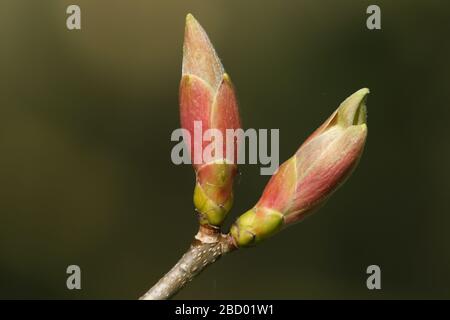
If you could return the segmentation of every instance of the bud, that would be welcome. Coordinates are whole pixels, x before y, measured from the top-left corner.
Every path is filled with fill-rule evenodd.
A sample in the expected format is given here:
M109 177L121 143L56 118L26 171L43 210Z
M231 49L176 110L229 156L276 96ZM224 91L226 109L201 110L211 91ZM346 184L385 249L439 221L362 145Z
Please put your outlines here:
M232 205L233 199L232 184L237 171L237 149L236 140L229 143L233 146L233 155L227 155L226 129L237 129L241 127L234 88L229 77L225 72L221 63L206 33L193 16L189 14L186 19L185 37L183 51L183 58L182 77L180 85L180 111L182 127L188 131L193 138L189 149L196 173L196 186L194 192L194 204L199 214L201 224L208 224L214 226L220 226ZM204 133L210 129L214 130L221 135L221 139L210 138L210 142L194 133L196 123L200 123ZM212 157L203 158L204 150L208 147L211 151Z
M237 246L246 246L251 245L272 235L284 227L299 221L322 205L337 188L348 178L358 162L363 151L367 133L365 99L370 90L361 89L345 100L339 107L301 146L294 156L281 165L268 183L258 203L251 209L239 217L232 227L230 232Z

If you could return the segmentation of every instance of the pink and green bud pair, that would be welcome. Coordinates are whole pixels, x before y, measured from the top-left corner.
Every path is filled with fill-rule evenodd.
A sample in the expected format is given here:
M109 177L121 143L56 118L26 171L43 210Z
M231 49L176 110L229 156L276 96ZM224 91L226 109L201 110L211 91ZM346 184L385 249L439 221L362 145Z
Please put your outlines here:
M236 245L242 247L254 244L272 235L284 227L300 221L323 204L330 196L349 176L357 164L363 151L367 133L365 99L370 90L361 89L346 99L338 108L301 146L294 156L281 165L268 183L258 203L251 209L239 217L232 227L230 232Z
M233 203L233 180L237 172L236 158L237 150L236 141L226 143L226 129L236 129L241 128L237 102L234 89L229 77L226 73L206 33L192 15L188 15L186 21L185 35L183 51L183 64L182 77L180 85L180 104L181 124L194 138L189 146L191 159L196 173L196 184L194 192L194 204L199 215L201 225L220 226L225 218ZM195 126L200 124L203 131L216 130L221 134L223 141L215 147L213 141L204 141L203 137L195 135ZM212 156L203 160L203 151L212 144ZM226 148L227 144L233 145L234 155L227 158Z

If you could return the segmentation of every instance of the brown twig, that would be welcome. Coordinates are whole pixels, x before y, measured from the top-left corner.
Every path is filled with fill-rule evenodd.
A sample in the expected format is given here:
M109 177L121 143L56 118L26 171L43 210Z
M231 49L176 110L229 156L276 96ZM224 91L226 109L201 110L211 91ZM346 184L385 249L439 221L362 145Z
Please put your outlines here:
M162 300L171 298L189 282L208 266L214 262L223 255L236 249L231 237L228 235L221 234L219 229L205 226L201 226L193 242L188 250L171 270L166 274L145 294L139 300Z

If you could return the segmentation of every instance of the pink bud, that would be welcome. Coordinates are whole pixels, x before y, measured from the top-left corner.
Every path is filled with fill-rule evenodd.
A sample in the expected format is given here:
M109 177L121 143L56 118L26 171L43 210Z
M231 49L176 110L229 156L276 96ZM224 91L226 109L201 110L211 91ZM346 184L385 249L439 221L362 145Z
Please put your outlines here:
M231 233L237 245L242 246L250 245L271 235L282 227L301 220L308 214L312 212L325 202L328 198L349 176L357 164L363 151L367 133L365 99L370 90L361 89L345 100L339 107L299 148L295 155L282 164L269 181L258 203L251 209L239 217L231 229Z
M362 153L367 134L365 97L369 93L368 89L361 89L345 100L329 119L304 142L293 157L283 164L269 182L265 189L261 198L257 205L279 210L285 217L285 223L291 223L302 219L304 215L321 204L345 181L355 167Z
M225 72L221 63L206 33L193 16L189 14L186 19L185 37L183 51L183 64L182 77L180 85L180 106L181 124L190 134L191 139L185 139L191 141L190 150L191 159L197 174L197 183L194 195L194 201L202 224L220 225L231 206L233 196L232 191L233 178L237 171L237 149L236 140L230 142L233 146L234 155L227 155L226 129L240 129L240 122L237 101L234 88L229 77ZM204 139L203 135L196 134L196 128L200 123L203 134L210 129L214 129L221 134L221 144L214 140L210 141ZM213 152L216 156L211 160L203 159L203 151L213 142Z

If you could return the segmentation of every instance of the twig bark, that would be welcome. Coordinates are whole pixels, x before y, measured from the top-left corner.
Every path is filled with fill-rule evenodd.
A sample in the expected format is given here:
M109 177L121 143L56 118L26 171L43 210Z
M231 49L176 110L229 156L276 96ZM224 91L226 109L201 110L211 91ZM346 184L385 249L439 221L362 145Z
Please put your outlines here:
M173 296L189 282L208 266L214 262L223 255L234 250L235 247L230 236L221 234L219 230L207 227L201 226L199 231L190 247L187 251L172 269L166 274L145 294L139 300L162 300L171 298Z

